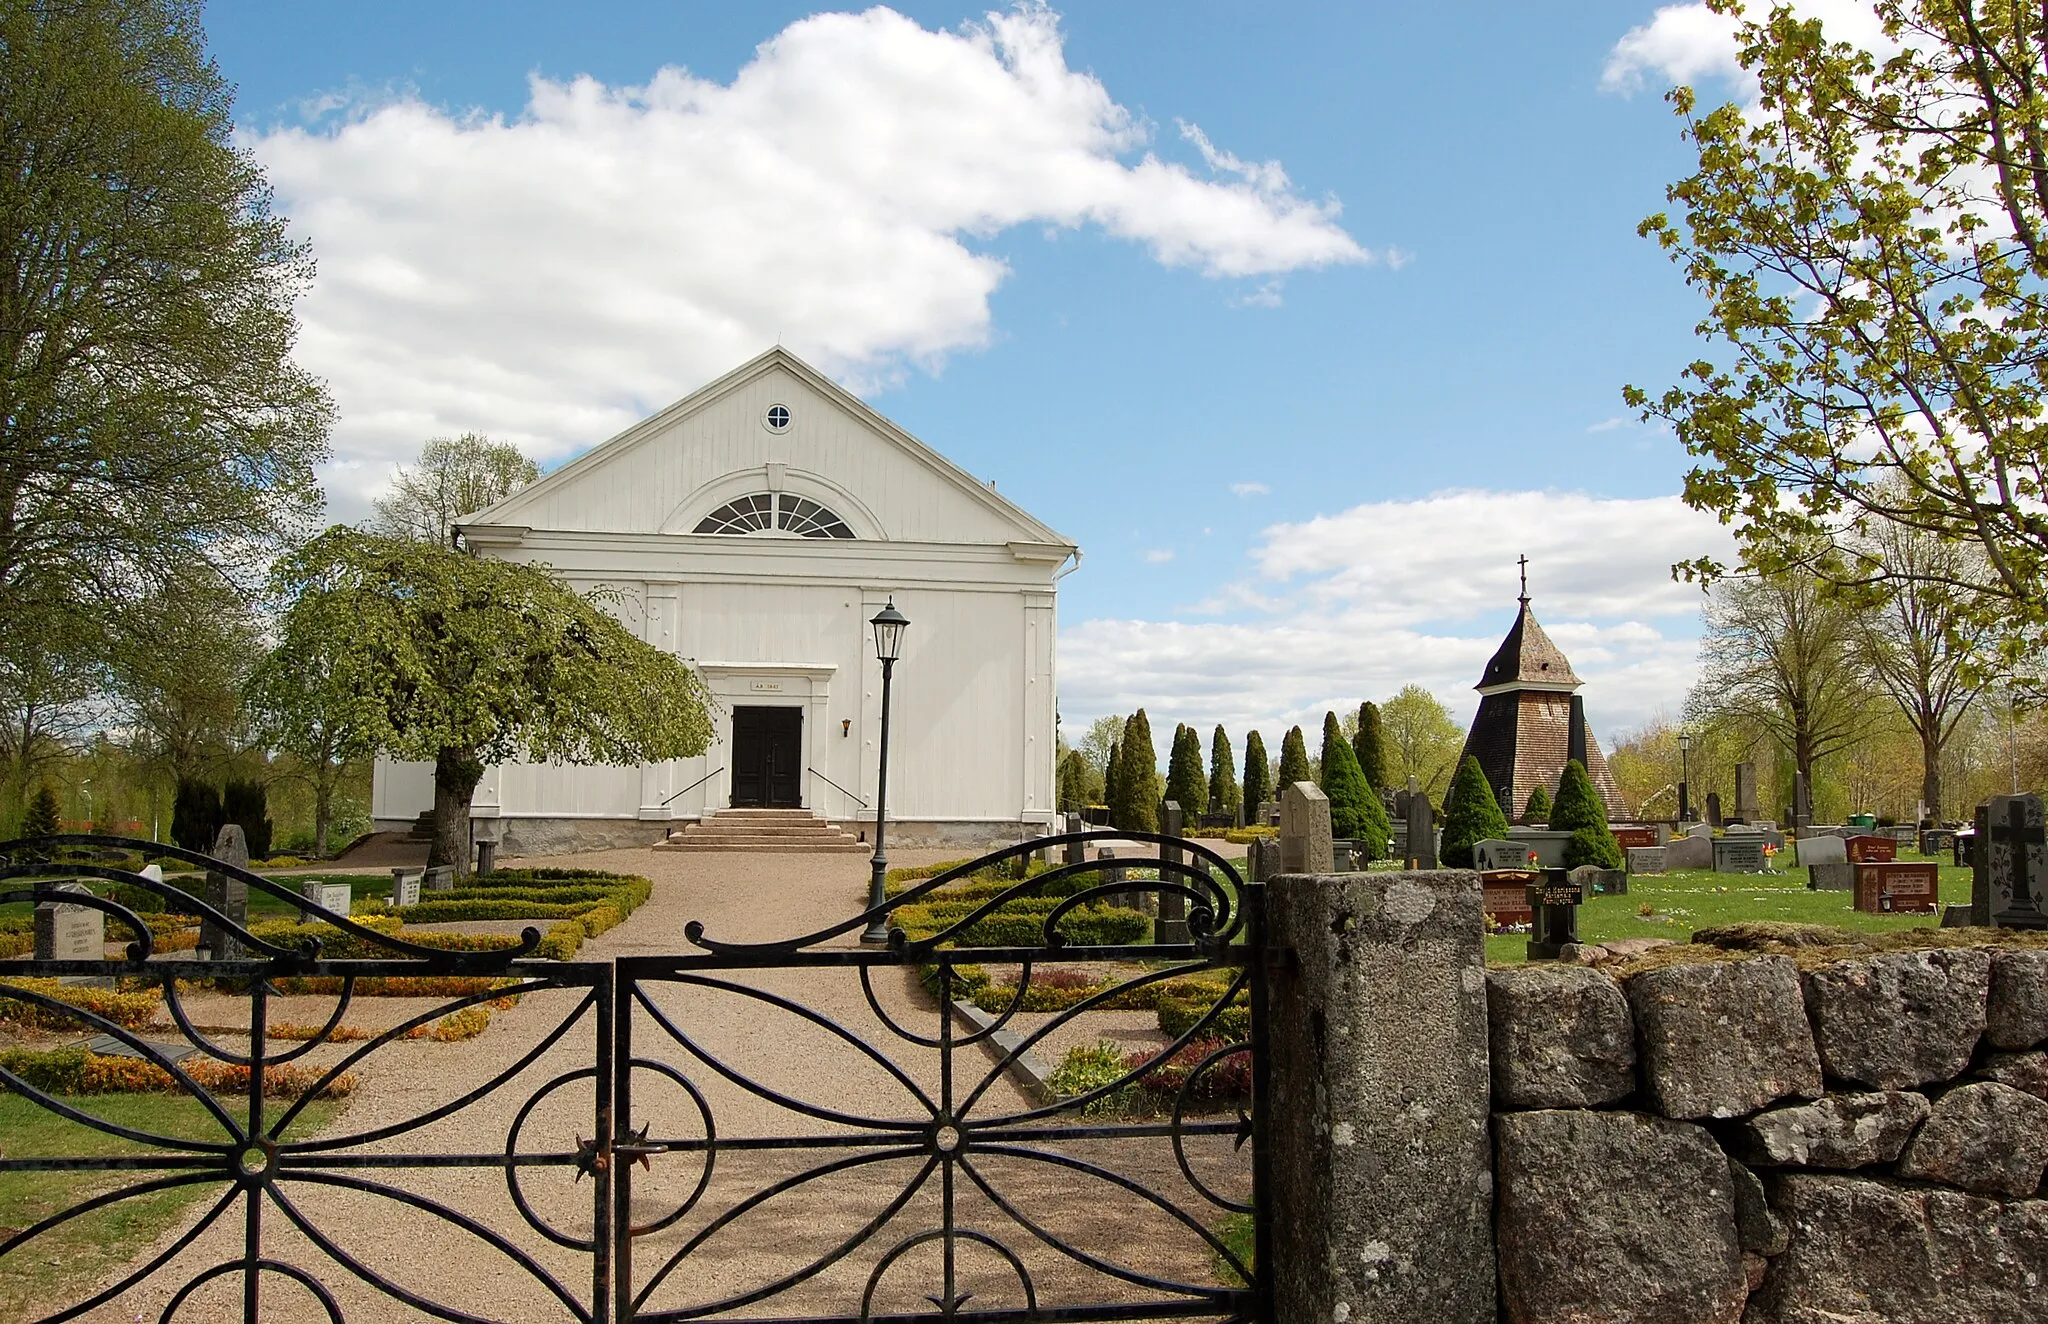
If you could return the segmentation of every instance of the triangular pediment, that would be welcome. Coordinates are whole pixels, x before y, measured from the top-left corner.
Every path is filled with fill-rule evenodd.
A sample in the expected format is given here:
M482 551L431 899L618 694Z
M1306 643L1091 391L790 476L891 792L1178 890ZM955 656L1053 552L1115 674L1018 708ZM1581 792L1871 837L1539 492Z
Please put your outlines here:
M554 531L643 535L690 534L707 514L756 492L791 492L836 513L858 538L924 543L1003 544L1071 550L1073 543L894 424L790 352L778 346L618 434L488 510L461 520L463 527L498 526Z

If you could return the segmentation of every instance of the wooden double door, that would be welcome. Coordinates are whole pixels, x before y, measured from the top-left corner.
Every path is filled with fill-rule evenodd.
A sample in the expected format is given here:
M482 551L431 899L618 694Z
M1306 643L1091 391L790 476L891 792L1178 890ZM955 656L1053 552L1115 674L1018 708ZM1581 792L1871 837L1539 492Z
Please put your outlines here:
M744 706L733 709L733 730L731 805L737 808L802 808L803 763L802 742L803 708L791 706Z

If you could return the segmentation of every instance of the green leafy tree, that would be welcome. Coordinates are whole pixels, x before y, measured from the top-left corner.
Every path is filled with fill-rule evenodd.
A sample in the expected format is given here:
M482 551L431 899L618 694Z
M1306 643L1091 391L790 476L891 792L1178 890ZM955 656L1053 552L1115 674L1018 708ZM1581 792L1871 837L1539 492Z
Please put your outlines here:
M1569 760L1566 764L1548 822L1551 831L1569 831L1573 834L1565 849L1566 867L1588 865L1611 869L1623 866L1620 849L1607 824L1605 804L1595 789L1584 767L1576 760Z
M1298 781L1318 782L1316 771L1309 761L1305 746L1305 739L1299 725L1291 728L1284 737L1280 756L1276 791L1281 791Z
M1111 753L1120 741L1126 720L1125 716L1112 714L1096 718L1076 745L1108 785Z
M246 747L248 732L241 694L252 668L263 653L261 631L246 599L231 582L203 567L177 575L164 591L148 595L130 607L125 618L133 629L120 631L110 642L113 698L138 750L152 766L174 778L221 780L226 765Z
M1409 683L1379 709L1384 743L1389 762L1389 778L1395 787L1405 787L1410 779L1434 801L1440 802L1459 763L1466 731L1453 719L1449 709L1425 687Z
M1508 825L1494 792L1475 756L1466 755L1451 782L1444 807L1444 825L1441 842L1441 858L1446 867L1463 868L1475 867L1472 847L1479 841L1506 837Z
M1876 526L1904 526L1982 553L1956 588L1959 606L1976 626L2019 633L2037 650L2048 627L2048 435L2048 305L2048 108L2042 103L2048 10L1999 0L1870 0L1869 9L1901 52L1887 57L1839 40L1786 5L1745 13L1737 0L1711 0L1711 8L1734 18L1741 74L1758 92L1757 107L1704 110L1690 87L1670 94L1699 167L1666 191L1679 216L1653 215L1639 229L1669 252L1706 303L1701 355L1668 391L1626 390L1645 418L1667 420L1699 465L1686 476L1685 501L1734 524L1745 566L1766 573L1789 569L1846 582L1941 579L1881 552L1874 564L1848 545ZM1723 568L1704 557L1682 568L1713 577ZM1813 557L1815 542L1847 554Z
M1106 758L1103 797L1100 803L1111 808L1111 824L1114 825L1114 801L1115 789L1120 785L1121 771L1121 739L1111 741Z
M326 649L330 668L308 698L356 742L351 752L380 750L395 758L432 760L435 765L435 834L429 861L468 869L470 798L487 765L507 761L631 764L699 755L708 747L711 730L703 684L684 663L637 638L592 601L573 592L542 567L465 555L444 548L336 527L280 562L272 586L287 606L278 623L279 646L258 670L293 665L295 658Z
M1525 804L1521 818L1523 824L1547 823L1551 813L1551 803L1548 793L1542 785L1537 785L1531 792Z
M1379 796L1360 770L1355 753L1334 711L1326 714L1320 765L1322 790L1329 800L1333 837L1363 842L1368 860L1386 858L1391 831Z
M388 494L375 501L377 532L445 544L455 523L462 516L474 514L511 495L539 478L539 467L510 444L491 441L488 437L471 431L456 438L440 437L428 439L415 466L401 467Z
M1207 810L1208 798L1207 779L1204 774L1199 737L1193 728L1184 724L1177 727L1170 756L1164 798L1178 803L1183 811L1184 823L1193 824Z
M1148 717L1141 707L1127 721L1118 749L1118 785L1110 788L1110 807L1113 825L1127 831L1154 832L1158 830L1158 811L1162 788Z
M1274 798L1272 766L1260 733L1255 729L1248 733L1246 740L1243 777L1241 791L1242 801L1248 823L1257 813L1261 805Z
M1228 815L1236 819L1242 808L1241 792L1234 765L1234 754L1228 737L1222 725L1218 724L1212 733L1208 793L1209 813L1220 815Z
M314 468L326 459L330 405L322 384L293 364L294 304L313 274L306 248L292 241L253 157L236 143L230 88L205 53L198 5L187 0L73 0L0 5L0 250L0 499L0 631L16 636L30 607L98 619L199 570L248 576L313 528L322 503Z
M307 785L312 793L314 854L324 857L330 854L329 836L335 817L336 799L352 757L362 758L370 746L362 735L343 726L351 709L327 706L323 700L331 685L332 659L325 649L258 667L250 679L245 696L261 737L273 748L293 756L287 775Z
M1390 790L1388 761L1386 756L1381 709L1375 704L1367 700L1359 707L1352 743L1358 766L1370 785L1376 790Z

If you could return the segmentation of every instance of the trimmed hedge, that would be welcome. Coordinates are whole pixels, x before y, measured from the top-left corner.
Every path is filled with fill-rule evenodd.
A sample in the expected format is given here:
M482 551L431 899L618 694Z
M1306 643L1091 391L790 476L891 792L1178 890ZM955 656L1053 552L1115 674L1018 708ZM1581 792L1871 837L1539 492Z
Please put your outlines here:
M1138 911L1092 903L1078 907L1061 917L1058 930L1072 946L1112 946L1138 943L1151 934L1151 918ZM1044 941L1044 922L1054 905L1049 902L1040 908L1015 902L981 919L948 940L948 947L1032 947ZM891 919L915 941L931 937L966 916L974 907L966 904L955 906L908 905L893 911Z
M98 1015L125 1029L139 1030L152 1023L163 998L160 988L128 992L65 983L58 979L23 978L0 981L0 1023L25 1028L77 1031L88 1024L77 1018L7 995L10 988L33 992Z
M184 1087L169 1072L140 1058L95 1054L82 1047L48 1050L0 1049L0 1065L31 1087L50 1094L82 1095L112 1093L185 1093ZM246 1094L250 1078L250 1068L201 1059L189 1059L180 1066L199 1087L216 1094ZM309 1092L325 1071L290 1063L266 1067L263 1092L267 1098L295 1099ZM352 1094L356 1084L353 1073L342 1073L315 1097L332 1099Z
M1216 995L1205 998L1161 998L1157 1004L1157 1021L1161 1032L1176 1038L1192 1029L1215 1005ZM1228 1041L1235 1041L1247 1038L1250 1031L1250 1008L1248 996L1241 991L1208 1026L1207 1033Z

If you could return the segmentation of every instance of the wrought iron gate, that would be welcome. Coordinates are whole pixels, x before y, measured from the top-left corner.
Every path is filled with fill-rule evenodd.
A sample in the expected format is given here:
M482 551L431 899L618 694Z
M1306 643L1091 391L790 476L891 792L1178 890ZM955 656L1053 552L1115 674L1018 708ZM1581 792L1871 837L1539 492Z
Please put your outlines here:
M0 899L90 906L135 935L121 961L0 960L5 996L51 1025L97 1035L102 1057L126 1054L202 1107L214 1135L162 1134L99 1116L88 1099L38 1084L21 1059L0 1055L0 1084L25 1101L119 1142L121 1153L12 1153L0 1131L0 1178L37 1173L101 1186L28 1227L0 1230L0 1269L94 1210L194 1187L204 1211L107 1282L50 1297L45 1321L72 1320L118 1299L130 1319L138 1291L161 1320L218 1317L236 1287L244 1320L357 1314L387 1319L391 1301L449 1321L564 1318L595 1324L726 1318L789 1321L1199 1319L1270 1321L1263 1222L1254 1216L1265 1161L1257 1136L1264 1085L1260 890L1200 843L1096 831L1001 850L906 889L889 903L910 919L885 948L857 946L867 913L787 941L744 944L687 925L688 952L607 962L535 960L537 929L494 951L444 950L323 910L264 877L173 847L91 836L1 845ZM426 1081L433 1098L409 1111L402 1087L376 1090L367 1121L350 1112L331 1135L293 1130L321 1093L456 1012L516 996L544 1010L510 1060L466 1063L475 1079ZM32 863L57 851L144 851L208 869L288 902L328 929L287 942L234 924L188 890L107 863ZM1061 1098L1038 1092L1046 1061L1099 1011L1175 1004L1174 1033L1149 1057L1097 1052L1095 1075ZM158 989L190 1058L49 986L19 981L84 975ZM149 892L246 946L233 961L159 953L145 916L122 903ZM374 1032L351 1032L347 1018L372 979L435 997L432 1007ZM1155 855L1030 870L1031 853L1108 839L1145 841ZM1131 910L1148 898L1186 906L1187 941L1148 942ZM283 1026L271 1012L277 997L333 996L323 1025ZM100 880L142 890L104 898L56 889L62 880ZM290 1103L264 1097L279 1067L303 1071ZM405 1251L450 1243L461 1256L405 1265ZM247 1049L206 1019L232 1006Z

